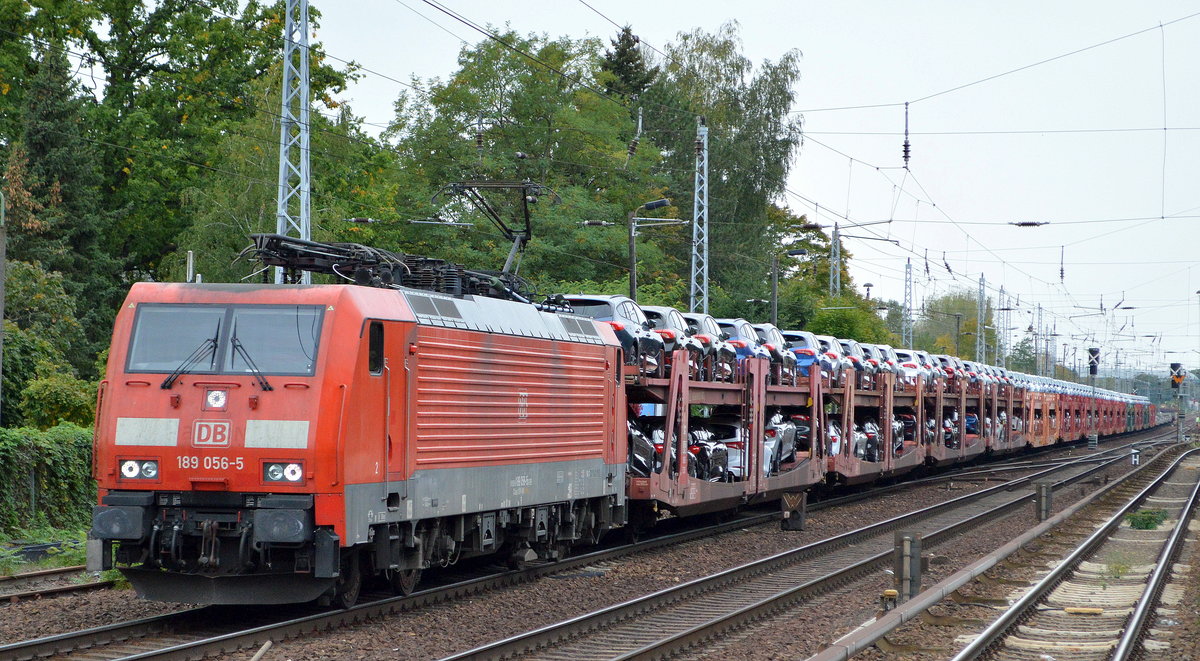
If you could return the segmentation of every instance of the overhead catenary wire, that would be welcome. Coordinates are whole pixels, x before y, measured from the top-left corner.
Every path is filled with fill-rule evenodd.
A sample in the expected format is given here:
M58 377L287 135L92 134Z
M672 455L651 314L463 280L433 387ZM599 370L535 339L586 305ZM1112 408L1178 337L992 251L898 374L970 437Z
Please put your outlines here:
M925 95L909 101L914 104L952 93L1037 67L1082 53L1115 43L1155 30L1160 30L1167 26L1186 21L1200 16L1200 11L1138 30L1024 65ZM796 113L867 109L904 106L905 101L884 103L851 105L820 108L799 109L791 112Z
M590 164L578 164L585 167L597 167ZM849 209L847 208L847 214L846 212L845 216L849 216ZM849 206L849 194L848 197L848 202L847 207ZM931 203L930 203L931 206L936 206ZM814 207L815 209L819 209L819 207ZM819 212L818 210L818 215L820 215ZM431 4L430 2L426 4ZM1002 261L1004 260L999 260Z

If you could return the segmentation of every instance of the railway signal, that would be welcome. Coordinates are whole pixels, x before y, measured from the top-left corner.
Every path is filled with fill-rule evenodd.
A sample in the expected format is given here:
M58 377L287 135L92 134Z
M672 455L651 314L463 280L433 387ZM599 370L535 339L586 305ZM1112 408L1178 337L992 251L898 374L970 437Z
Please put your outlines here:
M1171 388L1178 389L1183 382L1186 374L1181 363L1170 363L1171 377Z

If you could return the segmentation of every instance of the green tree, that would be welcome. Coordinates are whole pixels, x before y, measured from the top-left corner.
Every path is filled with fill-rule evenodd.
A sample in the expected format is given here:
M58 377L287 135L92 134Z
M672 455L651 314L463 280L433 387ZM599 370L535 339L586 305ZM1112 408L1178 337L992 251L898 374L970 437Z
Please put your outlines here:
M531 180L549 186L557 195L543 195L533 209L533 237L521 261L520 272L552 291L559 281L609 282L627 278L625 228L581 226L582 221L625 222L628 212L646 201L662 197L662 179L652 171L660 156L653 150L641 150L625 167L626 143L632 124L626 107L596 93L600 42L525 36L508 31L499 35L505 42L551 65L553 71L491 40L463 48L458 69L446 80L416 85L429 93L401 96L392 128L385 136L400 155L397 201L409 218L436 215L476 224L472 231L396 223L355 229L354 239L485 268L500 268L511 245L462 198L444 194L429 202L447 183L472 179ZM663 227L639 239L640 278L649 283L661 272L678 273L680 262L659 248L659 240L681 231ZM509 224L522 224L516 193L483 194ZM485 118L482 153L477 150L474 138L481 118ZM680 210L669 207L658 212L668 218Z
M0 3L0 146L20 134L20 124L25 105L25 94L36 67L32 51L30 31L32 27L27 15L29 8L28 2L7 0Z
M35 365L35 376L27 381L25 388L21 391L19 407L25 424L45 430L65 422L91 428L94 420L94 405L96 398L96 388L93 382L75 378L62 370L60 366L48 360L42 360Z
M1033 345L1032 337L1026 336L1013 346L1006 358L1006 367L1011 370L1028 374L1033 374L1036 370L1036 358Z
M65 292L77 300L88 300L96 304L81 308L80 318L86 342L67 356L79 367L87 370L96 351L107 341L113 315L112 302L116 289L115 262L102 250L101 239L106 219L100 208L100 180L95 153L87 137L85 117L89 102L78 93L62 49L49 47L44 50L32 85L28 92L21 143L12 151L8 169L28 194L15 195L17 215L9 243L12 259L41 262L47 270L62 273Z
M601 71L609 76L601 76L607 93L621 96L628 99L637 98L653 83L658 73L658 67L649 66L639 48L639 40L633 33L631 27L624 26L617 37L611 40L612 50L606 50L600 64Z
M187 250L195 252L197 270L206 282L237 282L260 268L257 264L235 259L249 243L248 234L276 231L276 175L278 167L277 137L279 129L270 116L257 115L242 123L236 132L230 132L214 147L211 157L212 169L199 175L180 197L183 211L191 218L191 225L176 237L177 250L165 257L160 271L165 279L184 280ZM346 107L336 121L314 114L311 147L313 232L317 240L343 240L389 247L379 236L360 237L361 227L343 221L351 217L395 218L396 180L401 174L397 155L365 135ZM268 78L253 84L252 94L264 103L279 99Z
M39 366L51 366L53 371L73 377L72 367L52 343L34 331L23 329L5 318L4 323L4 363L2 389L3 401L0 410L0 419L5 427L17 427L30 423L26 416L27 406L23 405L23 393L32 381L38 379Z
M697 116L703 116L709 129L710 243L710 279L737 299L749 298L748 291L761 287L768 274L769 255L780 248L781 237L773 229L767 213L772 203L784 195L788 171L800 137L800 121L790 113L799 76L799 51L788 51L776 62L765 61L756 68L742 53L742 43L736 22L722 25L714 35L700 30L680 34L677 42L668 46L660 74L642 97L648 123L657 145L666 155L663 169L669 177L668 196L684 200L692 198ZM689 237L667 248L669 252L687 255L690 251Z
M62 417L87 425L94 400L94 387L76 379L76 368L71 365L68 356L79 353L77 349L83 339L83 328L77 320L75 299L66 292L62 274L46 271L37 264L9 261L6 268L6 303L4 325L4 363L0 420L7 426L30 424L46 427L57 423L58 417L48 420L39 417L39 400L26 398L23 394L35 380L43 380L38 392L52 398L72 398L83 403L84 414ZM95 369L94 363L87 372L92 373Z
M826 308L850 308L848 309L817 309L806 329L818 334L831 335L838 338L848 338L871 343L889 343L893 338L887 330L871 302L856 297L844 296L839 298L831 298L823 300L827 305L819 306Z
M985 315L982 324L978 319L977 293L964 289L960 289L925 301L914 325L914 343L916 347L935 353L954 354L969 360L974 359L976 333L983 333L986 347L993 347L995 339L993 310L990 299L985 303Z

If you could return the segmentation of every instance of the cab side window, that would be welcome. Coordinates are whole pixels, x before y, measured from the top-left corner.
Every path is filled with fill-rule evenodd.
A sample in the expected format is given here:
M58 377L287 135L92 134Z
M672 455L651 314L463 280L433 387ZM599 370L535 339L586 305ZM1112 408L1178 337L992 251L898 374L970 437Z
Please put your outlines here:
M382 323L377 321L372 321L369 326L368 339L369 344L368 365L369 372L373 375L377 375L382 374L384 362L384 329Z

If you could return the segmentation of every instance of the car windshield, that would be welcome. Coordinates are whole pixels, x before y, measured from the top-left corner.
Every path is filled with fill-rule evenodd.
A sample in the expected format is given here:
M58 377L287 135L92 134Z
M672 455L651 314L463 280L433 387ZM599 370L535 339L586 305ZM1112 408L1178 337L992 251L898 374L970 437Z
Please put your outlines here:
M801 348L812 348L809 343L807 338L803 335L797 334L789 334L785 335L787 346L794 349Z
M189 371L198 373L238 374L255 372L243 356L249 356L261 374L310 375L314 373L323 313L323 306L301 305L265 305L243 306L165 304L145 303L139 306L130 343L126 368L128 372L149 372L170 373L186 362L196 347L210 340L217 342L216 350L202 357ZM240 343L242 351L235 350L233 339Z
M687 323L679 312L671 309L665 316L666 322L668 326L679 330L685 331L689 328Z
M610 321L614 319L612 307L605 301L573 300L570 304L573 312L579 315L589 317L596 320L603 321Z
M655 311L649 310L643 310L643 311L652 329L667 329L671 327L667 320L666 316L662 315Z

